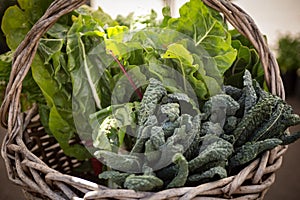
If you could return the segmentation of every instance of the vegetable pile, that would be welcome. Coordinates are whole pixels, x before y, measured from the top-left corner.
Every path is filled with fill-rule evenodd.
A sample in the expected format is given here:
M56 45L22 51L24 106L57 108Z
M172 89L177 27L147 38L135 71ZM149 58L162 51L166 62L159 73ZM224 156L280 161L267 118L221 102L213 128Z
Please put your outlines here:
M82 160L86 160L94 156L105 164L98 178L106 180L110 187L126 188L143 191L150 191L168 188L198 185L202 183L223 178L236 173L263 152L277 146L292 143L300 137L300 132L290 135L286 132L286 128L300 123L300 117L292 113L292 108L279 98L270 94L264 86L264 74L256 51L247 39L234 30L230 31L219 13L205 6L201 0L191 0L180 8L180 18L172 18L168 8L163 9L164 20L156 21L153 13L141 23L147 28L135 29L135 22L119 16L116 21L100 9L94 11L89 6L84 6L61 18L47 33L41 40L30 70L23 84L23 89L21 97L22 109L26 110L34 104L38 104L41 122L46 132L55 138L66 155ZM33 25L51 2L51 0L19 0L18 4L7 9L3 17L2 28L11 51L0 56L0 93L8 81L13 53ZM69 143L72 139L79 136L82 142L77 144Z

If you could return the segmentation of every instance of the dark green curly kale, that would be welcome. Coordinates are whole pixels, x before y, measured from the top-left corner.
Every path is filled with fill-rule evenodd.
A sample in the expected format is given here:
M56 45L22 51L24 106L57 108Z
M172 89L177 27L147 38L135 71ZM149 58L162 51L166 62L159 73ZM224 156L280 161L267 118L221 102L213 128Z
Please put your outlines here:
M237 88L230 85L224 85L223 87L223 91L226 92L224 93L232 97L233 99L237 101L239 99L240 99L243 93L242 89Z
M165 144L165 140L164 133L162 128L157 126L153 126L151 130L151 135L150 137L145 144L145 154L148 164L149 162L151 166L152 165L156 162L157 162L161 155L161 153L159 150L160 147Z
M230 158L229 167L231 169L236 167L247 163L253 160L261 153L267 150L269 150L273 148L282 143L281 139L273 138L272 139L268 139L261 141L260 141L253 143L247 143L240 147L241 148L236 149L234 155Z
M291 143L300 138L300 132L291 135L285 130L290 126L300 124L300 117L293 113L291 106L278 97L264 91L255 80L251 80L251 74L246 70L244 77L244 86L242 90L229 86L224 86L225 94L217 94L204 103L202 110L206 113L200 113L191 99L186 94L168 94L162 83L154 79L150 79L150 83L146 90L144 97L137 110L138 124L136 131L136 140L129 155L120 155L103 149L112 150L108 131L119 126L117 122L123 122L127 127L136 120L135 115L129 118L125 115L130 112L130 106L126 109L118 109L122 116L113 120L110 112L108 118L101 118L103 123L98 134L102 140L97 147L102 150L96 151L95 155L103 160L110 167L119 171L109 171L100 174L99 178L108 179L124 188L140 191L151 191L166 188L182 187L189 184L194 185L227 177L228 173L234 173L242 167L257 158L260 154L277 146ZM192 109L191 113L185 109ZM128 173L117 172L122 170Z
M238 123L238 121L237 117L234 116L230 116L226 118L226 120L225 124L223 128L225 133L227 134L233 132L235 129Z
M168 94L167 97L167 102L172 103L178 103L180 106L180 114L188 114L192 116L196 116L195 115L200 113L199 109L197 105L194 100L187 95L188 94L180 93L175 93L173 94Z
M143 152L146 141L148 140L151 135L151 131L153 127L157 125L157 120L156 116L152 115L150 116L148 116L148 117L144 124L138 127L137 133L137 137L136 142L131 151L131 154L137 153L141 153Z
M221 127L223 127L227 116L234 116L238 109L239 111L240 106L232 97L226 94L217 94L219 95L212 96L204 105L202 111L209 117L209 121L215 123L219 123Z
M255 90L258 100L260 100L270 96L271 96L273 95L269 93L262 89L259 84L254 78L253 80L253 86Z
M244 86L243 91L245 95L245 102L244 115L246 115L251 108L255 105L257 101L257 97L256 92L253 86L253 81L251 75L251 73L247 70L246 69L243 77L244 81Z
M217 136L213 135L210 134L203 137L202 138L202 146L200 146L200 152L198 156L190 161L189 162L189 171L192 172L200 168L206 164L211 162L228 160L229 156L233 153L233 148L232 144L221 138Z
M150 78L150 82L145 92L142 100L140 104L140 107L138 111L138 125L143 126L149 117L150 116L155 114L156 109L159 104L159 103L163 96L164 96L168 93L167 92L165 88L161 82L153 78Z
M180 122L177 120L179 116L180 112L180 105L177 103L166 103L168 104L163 104L161 107L161 112L167 116L167 119L163 122L162 127L164 131L165 137L169 137L173 134L174 130L180 126Z
M161 112L164 114L166 114L169 121L173 122L179 117L180 111L180 105L177 103L169 103L161 105Z
M130 155L126 155L118 154L113 152L102 150L98 150L100 151L97 151L93 154L98 158L103 159L104 163L109 167L113 169L114 169L127 172L136 172L141 171L140 159L136 156Z
M162 125L162 128L164 132L165 136L166 138L167 136L167 138L171 136L176 128L179 128L180 124L181 123L177 120L173 122L169 121L165 121Z
M286 133L281 136L280 138L283 142L282 145L285 145L290 144L294 142L300 138L300 132L295 133L291 134L291 135Z
M177 173L175 177L167 186L167 188L170 188L181 187L185 185L189 173L188 168L188 163L186 159L182 154L178 153L174 155L172 159L173 163L174 163L177 165L177 169L178 169Z
M204 122L201 127L201 136L206 136L204 135L212 134L218 136L219 136L224 133L224 131L220 125L219 123L215 123L210 121L206 121L208 122Z
M254 106L249 111L242 119L240 123L236 126L238 127L233 131L233 133L235 140L235 144L236 146L240 146L247 142L257 128L261 126L268 121L268 120L272 115L273 111L276 106L278 102L278 98L276 98L271 96L261 100Z
M208 170L200 174L194 174L189 176L188 179L189 182L202 182L206 180L210 180L215 178L220 179L227 177L227 172L225 168L220 166L216 166L216 167L211 168Z
M290 114L286 112L285 111L280 120L276 125L277 126L272 127L272 130L271 129L270 131L272 135L272 137L275 137L280 138L285 135L285 131L286 131L288 127L295 126L299 124L300 124L300 119L299 115L295 114ZM271 132L272 131L273 131L273 133Z
M195 116L192 121L192 127L189 133L188 134L191 141L188 141L188 147L184 153L184 157L185 156L187 160L190 160L197 156L199 152L199 149L198 149L201 139L201 122L202 116L203 115L199 114Z
M125 179L131 174L126 173L122 173L115 171L105 171L100 174L99 173L99 178L102 179L109 179L119 186L122 187L123 187L123 185L125 181Z
M132 174L126 178L124 185L125 188L130 189L137 191L152 191L152 190L161 188L163 185L163 181L155 176L151 175L136 175Z
M282 127L282 120L283 116L287 111L285 108L284 104L280 104L280 103L276 105L275 110L272 114L270 118L265 123L260 126L262 127L257 127L257 130L254 131L252 136L249 138L249 142L253 142L266 139L275 136L276 132L282 132L282 133L286 130L282 130L282 128L278 129L281 125Z

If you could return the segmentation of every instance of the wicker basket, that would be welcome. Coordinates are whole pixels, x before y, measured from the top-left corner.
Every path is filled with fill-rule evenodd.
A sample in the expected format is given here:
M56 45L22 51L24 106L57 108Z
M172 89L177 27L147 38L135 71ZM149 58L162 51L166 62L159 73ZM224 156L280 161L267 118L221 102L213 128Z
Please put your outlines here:
M275 179L275 171L280 168L282 161L282 156L286 150L287 146L281 146L265 153L246 167L237 175L200 185L196 187L186 187L166 190L155 193L149 192L136 192L132 190L118 189L111 189L97 184L70 173L74 167L81 165L80 161L64 155L57 142L46 134L39 121L37 106L24 113L20 112L20 96L23 80L29 69L38 45L39 40L48 29L55 23L58 18L84 4L86 0L56 0L48 9L44 15L34 26L20 45L15 54L12 71L5 98L1 108L1 124L8 130L2 146L1 152L5 162L9 180L22 187L26 198L31 199L134 199L199 199L203 200L224 199L262 199ZM221 12L225 17L236 29L250 40L259 53L265 72L265 79L272 93L284 98L284 91L278 66L262 35L249 15L228 0L202 0L205 4Z

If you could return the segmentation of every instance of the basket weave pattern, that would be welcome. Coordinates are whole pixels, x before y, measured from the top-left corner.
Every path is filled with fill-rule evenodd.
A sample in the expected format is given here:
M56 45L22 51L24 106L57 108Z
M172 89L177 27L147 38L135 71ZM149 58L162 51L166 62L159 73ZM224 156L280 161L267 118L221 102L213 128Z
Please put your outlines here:
M287 151L287 146L281 146L265 153L246 167L237 175L200 185L196 187L186 187L164 190L156 193L148 192L138 192L122 189L111 189L86 180L70 173L72 169L82 164L78 160L65 156L54 138L48 136L39 121L37 105L24 113L20 111L20 97L22 86L22 82L29 69L37 49L39 40L43 35L60 17L84 4L86 0L56 0L48 9L42 18L37 22L17 49L14 58L12 70L4 101L1 107L1 124L8 130L3 142L1 153L5 161L7 172L10 180L24 189L26 198L31 199L111 199L195 199L208 200L233 198L234 199L262 199L269 188L275 180L275 173L280 167L282 163L282 155ZM228 0L202 0L207 5L221 12L225 17L236 29L250 40L259 53L264 69L266 82L273 94L285 98L284 91L277 62L268 47L262 35L249 15ZM74 143L79 142L74 139Z

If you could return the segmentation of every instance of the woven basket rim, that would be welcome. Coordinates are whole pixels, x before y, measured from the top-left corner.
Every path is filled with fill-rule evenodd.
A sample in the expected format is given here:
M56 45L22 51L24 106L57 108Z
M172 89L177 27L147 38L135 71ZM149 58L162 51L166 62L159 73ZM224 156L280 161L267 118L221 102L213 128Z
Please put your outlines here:
M32 61L37 49L39 40L46 31L63 15L68 13L84 4L87 0L55 0L50 6L42 18L36 23L16 50L13 62L12 70L5 97L0 111L1 119L1 124L7 129L7 133L3 142L1 152L5 162L8 175L10 180L19 185L28 193L33 194L38 194L51 199L70 199L73 197L79 197L71 189L72 187L85 194L83 199L106 198L113 197L117 199L191 199L200 194L212 199L211 197L221 195L225 198L229 198L234 194L241 195L237 199L252 199L263 198L268 189L275 179L275 173L280 167L282 163L282 156L287 149L287 146L280 146L268 151L251 163L236 175L216 181L203 184L196 187L188 187L176 188L154 192L136 192L131 190L121 189L111 189L77 177L64 174L53 169L47 165L27 148L24 135L24 131L31 122L32 117L37 116L37 107L35 106L25 113L20 112L20 95L22 87L22 82L30 68ZM278 65L276 60L265 40L252 18L244 11L236 5L228 0L201 0L208 6L222 13L225 17L238 31L249 39L258 52L265 72L265 79L271 93L279 96L284 99L285 95ZM251 179L251 182L247 185L243 184ZM56 190L51 190L54 185Z

